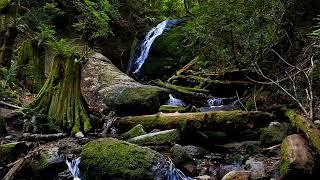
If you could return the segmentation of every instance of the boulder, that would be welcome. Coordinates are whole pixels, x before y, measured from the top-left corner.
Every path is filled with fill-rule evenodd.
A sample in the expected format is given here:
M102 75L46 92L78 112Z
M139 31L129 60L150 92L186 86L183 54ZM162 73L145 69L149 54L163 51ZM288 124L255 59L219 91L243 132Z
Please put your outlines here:
M0 145L0 166L5 165L6 165L9 163L13 162L19 158L21 154L27 152L28 148L26 144L23 142L17 142L13 143L9 143Z
M249 180L250 178L250 171L232 171L230 172L223 177L222 180Z
M313 156L312 156L306 141L302 136L295 134L289 136L285 139L281 145L281 156L280 173L282 177L282 179L303 179L310 178L312 174L314 165L314 161Z
M129 131L123 134L122 136L124 139L128 139L143 135L147 134L146 133L144 130L142 125L140 124L134 127Z
M86 144L83 148L81 154L80 172L84 179L93 179L97 180L108 179L166 179L165 174L169 167L169 165L162 155L157 152L152 150L148 148L142 147L123 141L111 138L105 138L92 141Z
M89 105L93 110L103 112L107 110L112 110L119 114L128 115L132 115L154 113L158 112L160 105L170 98L164 89L148 85L143 85L137 82L122 72L111 63L106 57L99 53L94 53L89 59L82 69L82 74L81 89L84 96L87 100Z
M128 142L140 145L157 145L170 144L174 144L181 140L181 136L179 130L173 129L171 130L169 130L152 133L147 134L133 138L129 139Z
M187 152L183 146L177 144L173 146L170 151L171 153L171 158L176 167L188 173L188 175L192 175L196 173L196 164L191 155Z

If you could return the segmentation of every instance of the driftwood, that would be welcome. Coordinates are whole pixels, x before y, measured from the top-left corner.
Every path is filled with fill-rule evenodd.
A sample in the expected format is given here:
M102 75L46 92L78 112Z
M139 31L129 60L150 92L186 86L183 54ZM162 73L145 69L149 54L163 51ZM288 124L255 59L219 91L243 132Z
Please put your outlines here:
M214 111L212 112L188 113L170 113L166 114L162 113L159 113L155 115L135 116L131 116L120 118L116 123L117 127L123 130L128 130L136 125L141 124L147 131L151 131L153 129L162 129L162 130L178 128L182 130L187 129L192 129L193 131L200 130L211 130L228 131L232 133L238 130L242 130L253 129L259 127L264 127L268 125L274 118L272 114L263 112L255 112L233 111Z
M23 167L27 165L37 156L38 156L42 149L43 148L36 148L30 152L26 156L19 159L13 163L12 163L7 166L12 168L8 171L8 172L3 179L4 180L11 180L15 179L15 177Z
M288 111L284 114L287 116L290 121L292 126L297 128L301 130L308 138L312 146L319 152L320 152L320 132L315 126L313 122L306 118L300 115L298 115L293 111Z
M67 134L63 133L51 134L38 134L24 133L20 138L20 140L29 141L44 141L49 142L47 141L52 141L63 138L67 137Z

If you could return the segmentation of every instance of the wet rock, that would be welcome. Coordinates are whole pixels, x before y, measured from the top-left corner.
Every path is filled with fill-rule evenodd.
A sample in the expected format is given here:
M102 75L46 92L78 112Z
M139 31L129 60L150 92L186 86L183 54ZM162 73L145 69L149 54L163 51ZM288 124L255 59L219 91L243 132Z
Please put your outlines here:
M145 147L141 147L127 142L111 138L105 138L92 141L85 145L83 148L81 155L80 171L84 179L154 179L166 179L165 176L168 167L168 163L167 163L162 155L157 152Z
M34 159L30 165L32 169L33 173L33 175L35 178L37 177L41 179L56 177L59 173L67 168L66 164L63 157L59 155L59 148L55 146L51 146L53 147L48 147L41 151L41 153L38 157Z
M230 172L223 177L222 180L249 180L250 178L250 171L232 171Z
M140 124L134 127L129 131L123 134L122 136L124 139L128 139L143 135L147 134L146 133L144 130L143 126Z
M83 133L81 132L79 132L75 134L75 137L81 139L79 138L84 138L85 137Z
M185 150L183 146L176 144L170 150L170 151L172 154L172 160L175 165L179 168L180 168L187 164L194 164L194 161L191 155Z
M273 122L268 126L270 127L260 129L260 141L264 144L276 144L282 142L282 141L287 135L288 125L279 123L280 122Z
M0 145L0 166L6 165L9 163L13 162L19 158L21 154L22 154L28 151L28 146L23 142L15 142L17 143L12 143L4 144Z
M281 146L281 156L280 173L283 179L303 179L310 178L312 174L314 165L314 161L313 157L310 152L309 148L305 139L299 135L295 134L287 137L283 142Z
M180 132L178 130L174 129L170 130L162 131L159 132L146 134L144 135L129 139L128 142L140 145L155 145L170 144L174 144L181 140Z
M247 160L245 164L246 164L247 169L251 171L251 177L252 179L256 179L265 178L267 176L266 173L265 167L263 162L258 161L253 158L249 158L249 160Z
M165 102L169 97L167 91L157 87L146 85L142 85L123 73L118 69L105 57L101 54L95 53L88 61L83 68L82 75L81 89L90 106L96 111L105 112L103 111L110 110L114 111L118 114L128 115L147 114L157 113L161 104Z
M190 145L186 146L183 146L183 149L189 154L194 157L199 157L205 155L207 152L207 150L201 147Z

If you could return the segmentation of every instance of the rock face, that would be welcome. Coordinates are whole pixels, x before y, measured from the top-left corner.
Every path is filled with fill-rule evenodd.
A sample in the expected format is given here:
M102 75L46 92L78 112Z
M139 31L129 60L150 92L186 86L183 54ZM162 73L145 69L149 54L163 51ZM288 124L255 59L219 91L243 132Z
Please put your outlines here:
M111 138L103 138L105 139L100 139L90 142L84 146L82 151L81 156L80 172L84 179L93 179L97 180L108 179L112 178L113 179L166 179L165 176L168 165L163 156L155 151L148 148L142 147L122 141Z
M295 134L287 137L283 142L281 146L281 161L280 172L283 180L284 179L301 179L310 178L312 174L314 163L313 158L310 152L305 139L299 135Z
M157 87L146 85L142 85L123 73L118 69L105 57L99 53L94 53L82 69L82 78L81 87L83 95L87 100L90 107L94 108L94 110L102 112L106 110L110 110L127 115L145 114L157 112L161 104L165 102L169 97L167 92L163 89Z

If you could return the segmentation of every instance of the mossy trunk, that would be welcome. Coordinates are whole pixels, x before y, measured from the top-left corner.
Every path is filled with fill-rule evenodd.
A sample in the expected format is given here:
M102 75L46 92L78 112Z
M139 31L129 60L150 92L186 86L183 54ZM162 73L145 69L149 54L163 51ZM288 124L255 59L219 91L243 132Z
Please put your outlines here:
M120 118L117 122L119 128L127 130L139 124L143 125L143 126L147 131L151 131L153 129L172 129L176 128L180 129L184 131L211 130L221 130L232 133L255 128L264 127L274 120L273 115L269 113L259 112L230 111L215 111L211 112L191 113L171 113L165 114L161 113L154 115L136 116L132 116Z
M80 62L77 62L77 57L66 57L58 55L54 58L52 66L51 71L47 80L37 96L34 105L36 111L46 113L48 114L49 122L57 126L62 130L69 132L71 131L73 135L74 134L80 131L87 132L91 129L91 127L88 116L86 112L86 106L84 98L82 96L80 88L81 70L81 66Z
M27 39L21 44L17 62L18 69L17 70L17 79L24 85L28 88L30 92L34 93L38 93L42 87L45 81L45 49L43 46L39 46L30 39Z
M4 15L0 15L1 22L0 25L0 48L1 46L0 53L0 67L10 67L15 41L16 38L18 33L16 25L18 10L20 2L19 0L16 0L7 5L8 6L0 11Z

